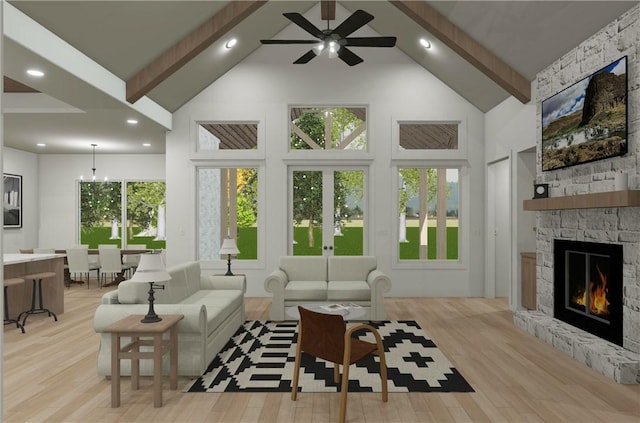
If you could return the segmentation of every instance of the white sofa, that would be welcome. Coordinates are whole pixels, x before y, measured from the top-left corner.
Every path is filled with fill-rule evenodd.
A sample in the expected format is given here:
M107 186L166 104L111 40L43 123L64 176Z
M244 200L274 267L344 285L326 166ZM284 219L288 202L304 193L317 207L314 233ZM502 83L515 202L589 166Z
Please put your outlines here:
M270 315L271 320L282 321L292 317L286 315L286 308L307 303L356 303L365 308L366 313L362 320L386 320L386 314L382 295L391 289L390 279L377 268L377 259L373 256L333 256L329 257L311 256L284 256L279 258L279 268L272 272L265 280L264 285L267 292L273 293Z
M200 262L189 262L166 269L173 279L164 283L165 289L155 291L155 311L158 315L167 314L183 314L185 318L178 323L178 376L201 376L214 357L225 345L245 320L244 295L246 289L244 276L201 276ZM122 281L117 289L105 294L94 316L94 330L101 335L97 366L99 375L109 376L111 372L111 334L103 331L107 326L129 315L136 314L146 315L148 308L148 284ZM140 360L140 375L153 375L152 360ZM121 374L130 376L130 360L121 360ZM164 355L163 372L168 373L168 355Z

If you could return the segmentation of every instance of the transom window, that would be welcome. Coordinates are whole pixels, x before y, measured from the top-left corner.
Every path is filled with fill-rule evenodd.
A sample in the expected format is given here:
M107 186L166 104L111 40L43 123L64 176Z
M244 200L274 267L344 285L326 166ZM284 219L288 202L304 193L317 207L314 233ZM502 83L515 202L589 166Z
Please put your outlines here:
M294 106L290 108L290 128L291 133L290 140L290 150L356 150L367 151L366 119L367 111L365 107L324 107Z
M202 122L197 125L198 131L198 151L204 151L227 150L256 150L258 146L258 123L253 122L243 123L230 123Z
M458 150L458 123L400 123L399 128L399 144L401 149L408 150Z

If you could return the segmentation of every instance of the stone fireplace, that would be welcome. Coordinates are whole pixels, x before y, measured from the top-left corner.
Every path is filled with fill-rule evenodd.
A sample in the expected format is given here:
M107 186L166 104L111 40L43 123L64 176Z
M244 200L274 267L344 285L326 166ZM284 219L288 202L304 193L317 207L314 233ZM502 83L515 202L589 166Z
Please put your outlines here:
M589 367L620 383L640 383L640 126L637 118L640 107L640 100L637 40L640 35L640 4L631 9L539 73L532 87L537 98L536 119L537 143L536 182L549 184L549 198L524 201L536 203L525 210L534 210L536 214L536 311L515 310L513 323ZM628 55L627 139L629 152L623 156L542 172L542 100L550 97L623 55ZM628 175L628 189L616 187L615 178L622 172ZM602 245L594 250L582 251L582 243ZM602 310L603 298L597 290L604 291L607 311ZM612 249L621 250L621 257L610 253ZM593 322L601 327L592 331ZM600 272L607 280L602 282Z
M554 247L554 317L585 331L621 346L623 342L622 290L623 250L622 245L555 239Z

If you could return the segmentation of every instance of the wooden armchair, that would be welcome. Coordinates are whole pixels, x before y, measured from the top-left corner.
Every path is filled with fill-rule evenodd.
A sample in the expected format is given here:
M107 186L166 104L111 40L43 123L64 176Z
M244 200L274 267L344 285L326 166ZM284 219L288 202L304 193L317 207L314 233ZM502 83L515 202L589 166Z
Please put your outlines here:
M339 365L343 365L341 388L340 422L344 423L346 416L346 402L347 398L349 369L350 365L373 353L377 354L380 359L380 373L382 389L382 400L386 403L388 399L387 380L387 371L383 346L381 338L377 330L369 324L359 324L352 326L347 330L345 321L342 316L315 312L299 306L300 319L298 330L298 339L291 397L295 401L297 397L300 365L302 352L334 363L334 381L340 384L340 376ZM360 329L369 330L375 336L376 344L353 338L351 334Z

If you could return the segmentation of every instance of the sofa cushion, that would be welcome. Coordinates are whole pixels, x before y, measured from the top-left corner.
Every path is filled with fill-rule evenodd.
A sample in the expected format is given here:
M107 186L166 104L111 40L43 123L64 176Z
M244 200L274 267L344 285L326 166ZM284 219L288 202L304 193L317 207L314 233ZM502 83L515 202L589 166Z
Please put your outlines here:
M279 268L286 273L289 281L327 281L327 269L326 258L322 256L285 256L280 257Z
M328 281L366 281L369 273L377 268L377 260L375 256L332 256L328 258Z
M186 262L166 269L171 276L171 280L165 283L165 288L164 292L159 292L157 302L169 304L174 303L178 303L193 294L199 289L200 281L200 267L199 262ZM193 288L198 285L198 289Z
M311 281L307 280L301 281L294 280L289 282L286 286L284 292L284 300L317 300L324 301L327 297L327 281Z
M327 299L331 301L367 301L371 300L371 291L367 282L363 281L330 281L328 284Z
M207 336L217 330L220 324L237 309L243 307L243 302L244 296L241 290L201 290L182 301L183 304L203 304L207 310L207 327L208 331Z
M143 304L148 302L148 295L149 285L145 283L140 283L126 280L118 283L117 294L118 302L122 304Z

